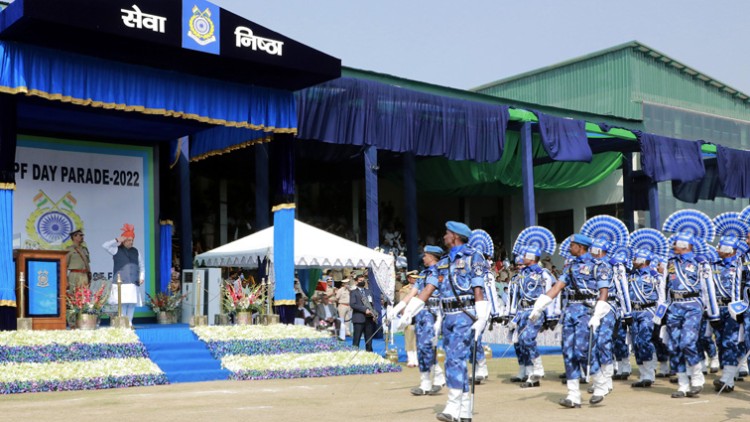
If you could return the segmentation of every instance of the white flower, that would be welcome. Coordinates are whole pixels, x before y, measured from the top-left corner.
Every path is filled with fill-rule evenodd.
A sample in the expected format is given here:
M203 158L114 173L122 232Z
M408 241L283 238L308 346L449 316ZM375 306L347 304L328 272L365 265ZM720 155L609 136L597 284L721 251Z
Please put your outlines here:
M59 381L83 379L99 377L157 374L163 373L156 364L145 358L128 358L126 359L107 359L88 361L58 362L46 363L10 363L0 364L0 382L38 381L53 380Z
M139 339L133 330L121 328L101 328L96 330L76 330L12 331L0 332L0 347L40 346L53 344L68 345L73 343L90 344L121 344L138 343Z
M291 353L276 355L232 355L222 358L222 366L230 371L235 372L246 370L257 370L261 371L276 370L290 370L332 367L346 367L360 365L389 364L386 360L379 355L371 352L341 351L306 354Z
M280 324L273 324L268 326L256 325L214 326L200 326L192 328L196 335L202 340L207 342L214 341L249 340L303 339L330 338L328 334L318 331L311 327L303 326Z

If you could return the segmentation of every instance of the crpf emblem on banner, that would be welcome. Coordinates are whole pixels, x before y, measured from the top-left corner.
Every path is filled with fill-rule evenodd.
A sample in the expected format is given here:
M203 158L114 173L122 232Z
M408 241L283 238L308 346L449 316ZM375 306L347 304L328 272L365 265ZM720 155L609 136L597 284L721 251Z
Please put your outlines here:
M215 32L215 26L211 18L211 11L207 8L202 12L198 6L193 6L192 10L193 15L188 22L189 28L187 35L200 45L204 46L216 41Z
M54 201L41 189L33 199L37 209L32 212L27 220L25 228L28 236L25 247L31 249L63 249L69 240L69 233L77 229L82 229L83 225L79 216L73 211L77 202L74 196L68 191L59 201Z
M49 272L46 270L39 270L37 274L37 286L41 288L44 288L49 287Z

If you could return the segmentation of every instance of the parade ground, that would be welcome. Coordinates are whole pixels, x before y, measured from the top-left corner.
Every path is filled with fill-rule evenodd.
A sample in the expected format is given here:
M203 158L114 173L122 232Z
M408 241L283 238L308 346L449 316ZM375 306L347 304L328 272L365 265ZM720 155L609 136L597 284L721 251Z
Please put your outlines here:
M114 418L118 421L218 421L257 420L280 421L433 421L445 404L446 391L436 396L413 397L408 391L419 383L417 369L404 367L401 373L305 379L257 381L221 381L106 390L20 394L0 397L4 420L58 421L79 419L94 420ZM734 392L717 397L712 385L715 375L706 375L706 389L699 397L690 399L671 399L669 394L677 388L662 378L652 388L636 390L630 387L633 377L627 381L614 381L614 390L599 406L590 406L583 386L584 403L581 409L564 409L556 402L566 394L566 388L557 380L563 364L560 356L543 356L547 375L540 388L522 389L506 380L517 370L514 359L492 359L489 363L491 377L488 383L476 387L475 421L656 421L725 421L750 419L750 382L739 382Z

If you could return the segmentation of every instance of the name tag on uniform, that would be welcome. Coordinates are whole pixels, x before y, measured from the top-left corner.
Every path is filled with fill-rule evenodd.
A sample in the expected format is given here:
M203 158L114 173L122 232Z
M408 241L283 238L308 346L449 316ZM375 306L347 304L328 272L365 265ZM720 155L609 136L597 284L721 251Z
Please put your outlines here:
M688 264L687 266L686 264L685 270L690 272L694 272L696 268L695 267L693 264Z
M530 277L531 279L537 281L535 280L539 280L540 276L539 274L533 273Z
M461 269L465 268L466 264L462 259L460 259L456 261L455 266L456 268Z
M585 265L581 265L581 266L579 269L579 271L581 274L588 275L590 274L590 269L589 267Z

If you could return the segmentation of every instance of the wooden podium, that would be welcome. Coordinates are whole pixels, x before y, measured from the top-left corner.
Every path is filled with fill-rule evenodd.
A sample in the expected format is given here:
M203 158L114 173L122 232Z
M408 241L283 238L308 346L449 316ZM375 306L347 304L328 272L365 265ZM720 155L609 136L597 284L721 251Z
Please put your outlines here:
M17 318L31 318L33 330L47 330L66 329L67 260L66 259L67 251L51 250L26 250L21 249L13 251L16 264L16 296L19 301L22 297L24 301L23 307L19 302L17 309ZM22 293L19 281L21 272L24 272L25 285ZM20 308L24 308L24 315L20 315Z

